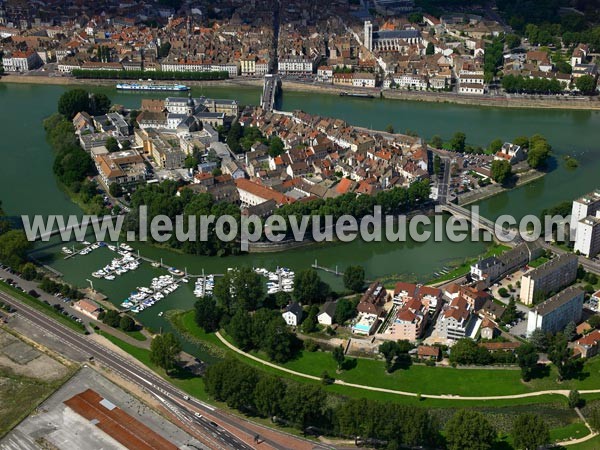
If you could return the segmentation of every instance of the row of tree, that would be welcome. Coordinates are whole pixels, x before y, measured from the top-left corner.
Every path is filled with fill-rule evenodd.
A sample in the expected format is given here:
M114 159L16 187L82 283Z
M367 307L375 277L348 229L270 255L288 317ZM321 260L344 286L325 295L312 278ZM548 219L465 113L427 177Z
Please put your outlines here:
M313 427L324 433L354 438L357 436L393 442L396 448L401 445L411 446L436 444L440 436L435 422L426 410L412 406L374 402L367 400L348 400L340 401L339 397L330 396L318 385L308 384L286 381L258 371L233 359L227 359L208 368L204 378L204 382L207 392L217 400L225 402L229 406L253 415L273 419L304 430Z
M564 92L564 87L558 79L554 78L550 79L542 78L534 78L524 77L521 75L517 75L507 74L502 79L502 86L505 91L509 93L549 94L558 94Z
M126 332L130 332L135 330L136 326L135 322L133 318L126 314L121 315L118 311L114 310L107 310L101 312L97 318L105 324L114 328L119 328Z
M488 450L498 443L498 432L485 415L474 410L458 410L443 427L444 438L441 437L442 426L425 408L363 399L347 399L325 392L321 386L285 380L259 371L234 359L226 359L209 367L204 375L204 383L207 393L217 400L248 414L270 419L282 424L296 427L303 431L314 431L319 433L353 439L369 446L384 446L389 449L424 447L431 448L446 448L450 450ZM511 429L514 449L522 450L539 448L550 443L549 427L540 416L522 413L514 418Z
M148 79L157 80L221 80L228 79L229 75L227 71L186 72L156 71L130 70L105 70L101 69L95 70L73 69L72 73L76 78L85 79L107 79L130 80Z

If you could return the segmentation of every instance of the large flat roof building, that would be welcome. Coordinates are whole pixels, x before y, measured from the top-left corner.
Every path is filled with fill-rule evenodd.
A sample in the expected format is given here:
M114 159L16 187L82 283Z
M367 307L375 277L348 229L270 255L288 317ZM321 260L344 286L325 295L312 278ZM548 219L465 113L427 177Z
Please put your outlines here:
M527 335L531 335L537 328L544 332L551 333L561 332L570 321L576 323L581 320L584 297L584 291L576 287L569 287L530 310L528 314L527 331Z

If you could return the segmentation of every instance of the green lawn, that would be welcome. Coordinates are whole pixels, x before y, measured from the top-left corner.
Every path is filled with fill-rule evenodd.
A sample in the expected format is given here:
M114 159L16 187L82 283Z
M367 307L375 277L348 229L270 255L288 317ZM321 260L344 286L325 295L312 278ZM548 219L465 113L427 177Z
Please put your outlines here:
M528 265L533 268L536 268L549 261L549 258L545 257L546 256L542 256L530 262Z
M53 318L59 322L80 333L84 333L85 327L81 324L60 313L50 305L48 305L42 301L31 296L3 282L0 282L0 289L13 297Z
M191 377L187 372L177 373L173 376L168 376L165 371L151 362L149 350L140 348L123 341L105 332L99 331L100 334L117 346L138 360L143 364L184 391L196 398L205 401L207 400L207 396L204 390L203 381L200 377Z
M583 422L579 421L564 427L553 429L550 432L551 442L558 442L565 441L571 439L577 439L586 436L590 433L588 429Z
M424 284L436 284L444 281L448 281L459 277L467 274L470 270L471 265L477 262L478 258L472 258L465 261L465 262L448 273L440 277L431 280ZM496 256L510 249L508 246L499 244L493 244L486 252L482 257L485 258L492 256Z
M143 341L142 342L147 340L147 337L140 331L142 330L135 330L133 331L123 331L124 333L133 338L139 341Z

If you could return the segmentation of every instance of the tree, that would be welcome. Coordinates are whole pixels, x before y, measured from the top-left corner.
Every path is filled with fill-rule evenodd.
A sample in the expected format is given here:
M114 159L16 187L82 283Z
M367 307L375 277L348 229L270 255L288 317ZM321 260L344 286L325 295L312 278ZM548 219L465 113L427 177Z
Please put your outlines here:
M116 152L120 150L120 148L118 142L115 137L109 136L111 137L108 137L105 143L105 146L108 151L112 153L112 152Z
M293 293L294 298L299 302L303 304L323 303L329 294L329 286L321 280L315 269L305 269L296 274Z
M127 315L123 315L120 319L119 324L119 328L123 330L123 331L130 332L135 330L136 324L135 326L135 321L131 317Z
M392 134L393 134L395 130L394 129L393 125L392 124L388 124L385 129L386 132Z
M155 336L152 341L150 351L150 359L152 363L164 369L168 373L174 369L178 361L179 355L181 351L181 344L173 333L166 333Z
M306 319L302 322L301 327L302 332L307 334L314 332L317 328L319 309L318 305L312 305L309 310L309 313Z
M550 436L547 424L545 422L540 416L533 414L520 414L513 420L512 435L515 449L520 450L535 450L550 443Z
M215 283L214 294L218 304L226 313L233 314L238 309L245 311L254 311L262 302L264 298L264 283L262 278L249 267L244 267L229 271Z
M496 432L483 414L470 410L463 409L454 414L445 427L447 444L448 450L486 450L491 449L496 439Z
M579 391L575 390L571 390L569 393L568 401L570 409L571 408L576 408L580 406L582 402L581 397Z
M92 93L88 95L89 99L88 108L85 110L94 116L101 115L108 113L111 107L112 102L109 97L105 94L100 94Z
M570 321L565 327L563 331L563 333L565 337L569 342L571 341L577 336L576 325L573 321Z
M505 42L506 44L509 49L514 49L520 46L521 45L521 41L520 37L514 34L509 34L505 36Z
M78 88L76 89L72 89L62 94L58 102L58 112L70 120L78 113L84 111L88 112L89 108L89 95L87 91L83 89Z
M550 155L551 147L545 138L539 135L535 135L530 138L529 145L529 149L527 159L529 165L533 168L538 168L543 166Z
M558 333L554 338L548 354L549 358L558 370L559 380L564 380L570 375L574 365L571 359L572 352L568 347L568 342L566 338L562 333Z
M254 390L254 403L259 414L263 417L271 417L278 415L281 411L281 402L285 394L285 385L281 379L270 375L264 375L259 380Z
M290 421L299 425L303 431L309 424L316 423L318 419L322 417L322 412L327 397L320 386L302 383L289 384L282 402L282 409L283 413Z
M512 167L509 161L503 160L493 160L491 167L491 175L493 180L501 184L505 184L512 176Z
M441 160L440 156L436 154L434 157L433 162L433 171L435 175L440 175L441 171Z
M188 154L184 160L184 167L188 169L193 169L194 167L195 169L198 164L198 160L194 155L190 154L189 156Z
M432 42L430 42L427 44L426 51L426 55L433 55L435 52L435 48Z
M217 304L216 300L211 295L197 300L194 306L195 310L195 323L199 326L206 332L212 332L218 330L222 315L222 311Z
M338 371L341 370L345 361L345 357L343 348L340 344L340 346L335 347L332 352L332 356L335 361L336 361L337 365Z
M21 268L21 273L22 277L26 280L33 280L37 277L37 273L36 266L33 264L28 262L24 264Z
M20 230L9 230L0 236L0 261L9 266L17 270L26 259L27 252L32 246L32 242L29 242L24 232Z
M465 151L466 143L466 137L465 133L461 132L456 132L453 136L449 143L451 150L462 153Z
M521 369L521 375L522 379L526 382L531 380L533 373L537 367L538 357L538 353L534 345L530 343L525 343L516 349L517 359L518 364Z
M109 191L110 195L115 198L120 197L123 195L123 190L122 185L116 182L114 182L110 184Z
M514 321L518 318L518 311L516 306L516 302L514 298L515 297L511 297L503 315L502 316L502 321L506 324L512 323Z
M246 352L251 349L253 345L252 340L252 322L248 313L240 309L234 314L226 328L228 333L233 339L237 346Z
M503 143L501 139L496 139L490 143L488 147L488 152L491 154L495 154L499 151L500 151L503 145Z
M437 149L442 149L444 144L442 138L438 135L434 135L431 139L429 143L430 146Z
M114 328L115 328L119 327L120 323L120 314L115 310L108 310L100 314L99 318L103 323Z
M584 75L576 79L575 85L578 90L585 95L593 95L596 90L596 82L595 78L589 75Z
M337 301L336 310L333 318L334 322L341 325L352 318L356 316L357 312L356 307L358 301L351 301L348 299L343 298L338 300Z
M396 355L396 351L397 349L395 341L387 341L381 344L380 344L378 349L380 353L384 356L386 369L389 372L391 372L393 360Z
M343 278L344 286L348 289L354 292L358 292L362 290L365 282L365 272L363 266L349 266L345 269Z
M596 329L600 328L600 315L594 315L588 319L588 323L592 328Z
M269 154L271 157L275 157L279 156L283 153L284 149L284 144L280 137L274 135L270 138L269 143Z
M423 21L423 14L416 12L412 13L407 16L408 21L415 24L421 24Z
M453 363L467 365L473 364L484 365L492 363L492 357L488 350L480 346L475 342L468 338L464 338L457 341L452 347L450 355L450 361Z

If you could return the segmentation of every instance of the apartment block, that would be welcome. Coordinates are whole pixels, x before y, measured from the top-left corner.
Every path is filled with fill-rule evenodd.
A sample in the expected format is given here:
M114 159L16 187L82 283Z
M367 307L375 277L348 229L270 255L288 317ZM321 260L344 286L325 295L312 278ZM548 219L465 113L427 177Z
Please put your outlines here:
M583 307L584 295L584 291L576 287L569 287L537 306L528 313L527 335L531 335L537 328L544 332L555 333L563 330L566 325L570 322L578 323L581 319Z
M572 254L562 254L523 275L521 279L521 286L520 301L527 305L533 304L536 296L546 294L552 292L556 292L575 281L577 275L578 259L576 255Z
M579 221L577 225L577 232L574 246L574 250L579 252L589 258L594 257L600 253L600 211L596 211L596 216L589 216Z
M595 191L585 195L574 201L572 207L570 228L571 240L576 239L579 222L589 216L595 216L598 211L600 211L600 189L596 189Z

